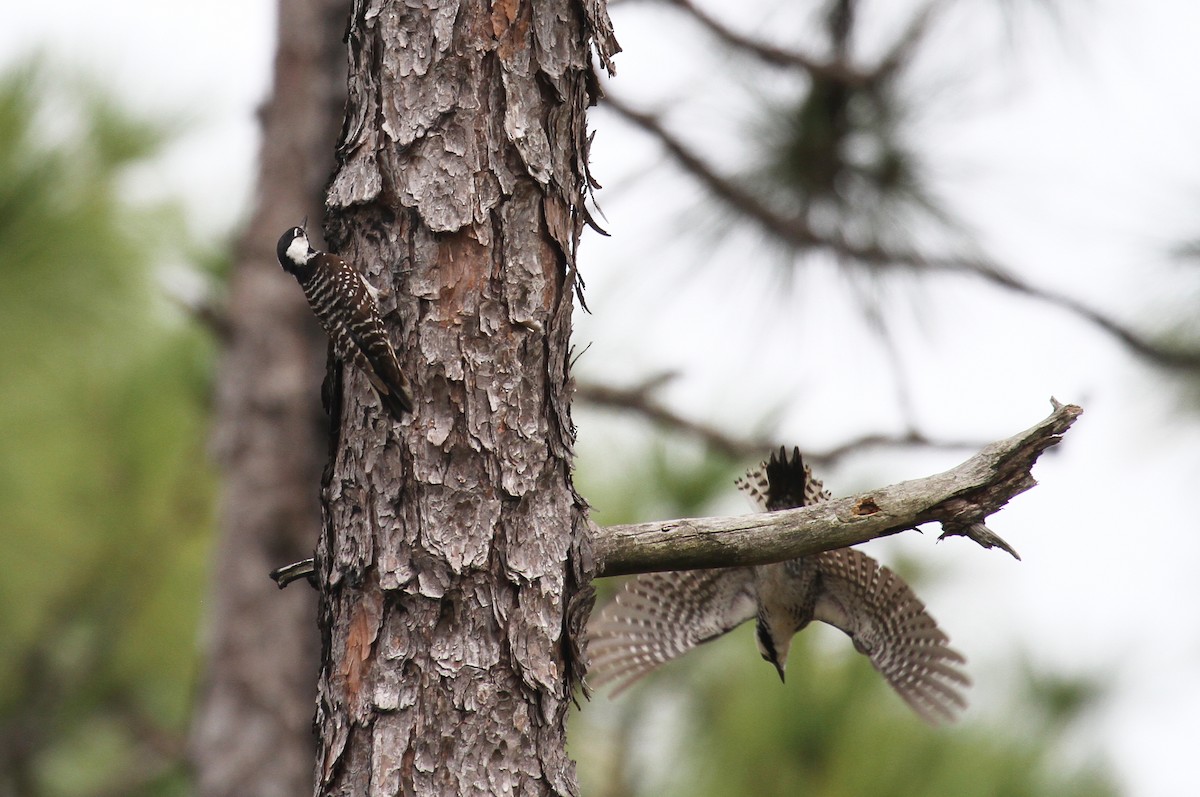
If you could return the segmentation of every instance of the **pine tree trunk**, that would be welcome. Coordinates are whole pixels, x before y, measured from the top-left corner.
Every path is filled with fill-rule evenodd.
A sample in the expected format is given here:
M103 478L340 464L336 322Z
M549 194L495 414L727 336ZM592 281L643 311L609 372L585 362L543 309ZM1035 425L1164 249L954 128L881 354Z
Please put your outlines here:
M319 402L319 386L325 371L327 343L294 279L282 271L273 252L278 235L306 215L319 219L345 99L346 54L341 39L349 9L348 0L281 0L273 95L262 114L263 140L254 213L237 251L229 288L229 337L220 364L215 407L214 449L223 473L221 524L207 609L206 649L189 748L200 797L290 797L311 792L314 748L312 721L319 656L315 597L310 590L294 588L281 593L266 576L272 568L311 554L320 532L319 480L328 455L328 424Z
M398 426L385 415L361 373L347 368L331 393L339 435L324 487L325 526L317 552L324 654L318 701L318 795L575 794L574 769L565 752L565 718L580 662L572 644L590 608L584 503L572 488L569 356L575 253L586 185L586 111L592 83L588 46L591 20L578 2L412 3L358 0L349 28L350 97L325 229L334 249L386 291L381 306L416 397L416 414Z

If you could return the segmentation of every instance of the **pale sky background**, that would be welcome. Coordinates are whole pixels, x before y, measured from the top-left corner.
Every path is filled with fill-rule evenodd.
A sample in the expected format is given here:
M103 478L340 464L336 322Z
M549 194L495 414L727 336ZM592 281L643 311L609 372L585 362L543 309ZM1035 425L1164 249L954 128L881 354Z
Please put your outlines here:
M973 714L1003 716L1003 696L1020 656L1057 671L1111 676L1115 691L1067 749L1101 746L1127 794L1142 797L1200 794L1200 583L1200 522L1190 506L1200 481L1200 424L1175 412L1178 397L1113 343L1071 316L965 282L947 284L891 282L881 295L899 308L894 329L919 423L930 435L996 439L1029 427L1049 413L1048 396L1083 404L1086 412L1060 448L1034 468L1040 484L989 522L1022 553L1021 564L958 539L934 546L934 535L908 535L869 548L886 560L897 547L938 567L939 578L921 594L972 664ZM1070 5L1060 28L1031 13L1019 14L1006 42L994 11L959 12L939 35L944 44L923 72L939 85L919 138L945 198L980 234L986 248L1032 282L1070 292L1136 326L1172 319L1172 300L1196 300L1195 267L1172 263L1165 253L1182 239L1200 237L1200 105L1195 87L1200 71L1200 4L1183 0L1138 3L1097 2ZM586 237L581 258L594 317L579 317L576 346L594 343L579 365L583 374L625 385L663 369L682 373L664 395L683 414L739 432L754 429L764 408L786 406L780 434L804 447L824 448L860 431L893 430L900 419L884 357L862 333L845 283L827 263L810 262L787 294L769 280L763 262L779 256L751 235L716 230L697 186L669 171L655 146L608 114L594 113L594 170L607 188L599 197L613 238ZM141 110L172 113L192 127L162 162L138 175L136 190L184 197L195 233L221 235L246 214L257 147L255 110L267 87L272 56L274 5L266 0L183 3L62 1L52 4L9 4L0 17L0 63L39 49L80 67ZM701 84L697 69L710 45L676 14L626 2L613 10L623 47L613 91L644 108L664 112L681 134L723 163L742 132L720 108L762 88L727 80ZM964 454L862 458L824 476L835 494L925 474L964 460ZM579 412L582 458L598 457L630 430L597 431L605 416ZM779 12L768 29L788 30L792 20ZM731 487L729 511L742 509Z
M1179 397L1109 340L1062 312L964 281L912 289L903 280L886 283L884 301L898 306L894 328L920 428L935 436L998 439L1028 427L1048 413L1048 396L1082 404L1086 411L1057 452L1045 456L1033 472L1041 484L988 522L1024 556L1021 563L955 539L933 548L931 534L867 545L884 560L897 548L943 569L941 581L920 591L935 615L972 661L974 712L1005 716L1002 701L1023 656L1045 669L1111 678L1113 697L1085 721L1081 738L1064 740L1069 753L1100 745L1128 794L1149 797L1200 794L1194 758L1200 745L1200 586L1195 578L1200 522L1177 502L1198 494L1200 431L1194 418L1173 414ZM1200 69L1200 3L1121 4L1096 2L1085 10L1072 4L1060 29L1034 14L1019 15L1009 41L996 33L999 18L976 2L941 29L938 54L924 73L950 97L934 94L919 143L935 168L942 196L978 231L987 249L1031 282L1074 294L1137 327L1176 318L1197 302L1195 268L1172 263L1165 253L1200 229L1200 103L1189 104ZM683 369L667 396L687 414L732 429L753 429L764 407L788 402L781 437L818 450L861 431L894 430L899 418L882 354L863 334L843 282L826 263L809 263L788 299L776 298L754 262L775 256L748 234L712 235L697 187L663 169L657 148L598 113L596 169L614 197L599 196L614 237L589 240L584 253L594 318L582 318L576 329L598 372L615 382L636 382L638 373ZM631 7L615 19L624 48L612 90L668 117L677 133L721 161L739 131L718 109L737 100L736 89L699 77L687 55L708 45L670 12ZM935 472L965 459L964 455L897 455L853 462L825 479L836 494ZM628 286L649 280L678 298L667 305ZM608 317L623 310L639 321L622 328ZM695 47L662 43L668 28ZM767 30L794 30L776 18Z

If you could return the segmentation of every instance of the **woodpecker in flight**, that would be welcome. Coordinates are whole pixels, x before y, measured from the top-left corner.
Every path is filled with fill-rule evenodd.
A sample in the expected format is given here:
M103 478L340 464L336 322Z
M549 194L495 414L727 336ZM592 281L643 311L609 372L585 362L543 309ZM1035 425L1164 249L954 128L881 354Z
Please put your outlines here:
M296 277L312 310L330 337L336 357L345 364L352 364L363 371L389 413L397 420L412 411L413 401L409 383L401 368L382 321L377 304L378 291L354 268L337 255L312 249L304 228L294 227L283 234L277 243L277 256L284 269Z
M930 725L953 720L966 703L960 691L971 683L960 668L965 662L908 585L896 574L856 549L845 548L768 565L642 574L630 580L590 622L588 651L592 659L590 680L597 686L618 681L617 693L661 665L753 618L755 622L760 655L774 665L783 680L792 636L816 619L842 629L906 703ZM783 449L736 483L761 510L772 511L810 505L831 498L795 449L791 460Z

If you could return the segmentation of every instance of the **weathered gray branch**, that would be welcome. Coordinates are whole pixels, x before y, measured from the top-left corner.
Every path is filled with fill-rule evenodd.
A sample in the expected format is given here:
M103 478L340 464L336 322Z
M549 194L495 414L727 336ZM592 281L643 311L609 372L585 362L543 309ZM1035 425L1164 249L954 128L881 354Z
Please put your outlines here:
M681 519L596 528L593 544L598 563L597 576L611 576L653 571L762 564L853 545L914 528L923 523L940 522L944 535L968 536L986 547L1007 547L984 526L985 519L1036 483L1029 471L1043 450L1057 443L1083 410L1075 405L1062 405L1052 399L1054 410L1044 421L1010 438L990 444L962 464L946 472L799 509L733 517Z

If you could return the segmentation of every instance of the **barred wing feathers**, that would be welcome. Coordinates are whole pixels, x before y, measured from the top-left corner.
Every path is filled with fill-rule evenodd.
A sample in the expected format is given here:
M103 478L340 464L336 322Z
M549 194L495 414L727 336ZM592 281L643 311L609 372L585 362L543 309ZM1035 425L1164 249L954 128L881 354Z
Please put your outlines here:
M757 611L753 571L749 568L716 569L651 573L637 576L625 583L614 599L595 616L589 626L590 681L597 686L617 681L613 696L664 663L677 658L698 645L721 635L755 616Z
M959 667L966 662L964 657L949 646L949 639L926 610L924 605L903 579L862 552L847 548L814 555L821 575L821 587L813 618L835 626L850 636L857 650L867 656L875 668L914 711L930 724L953 721L967 703L960 690L971 682Z

